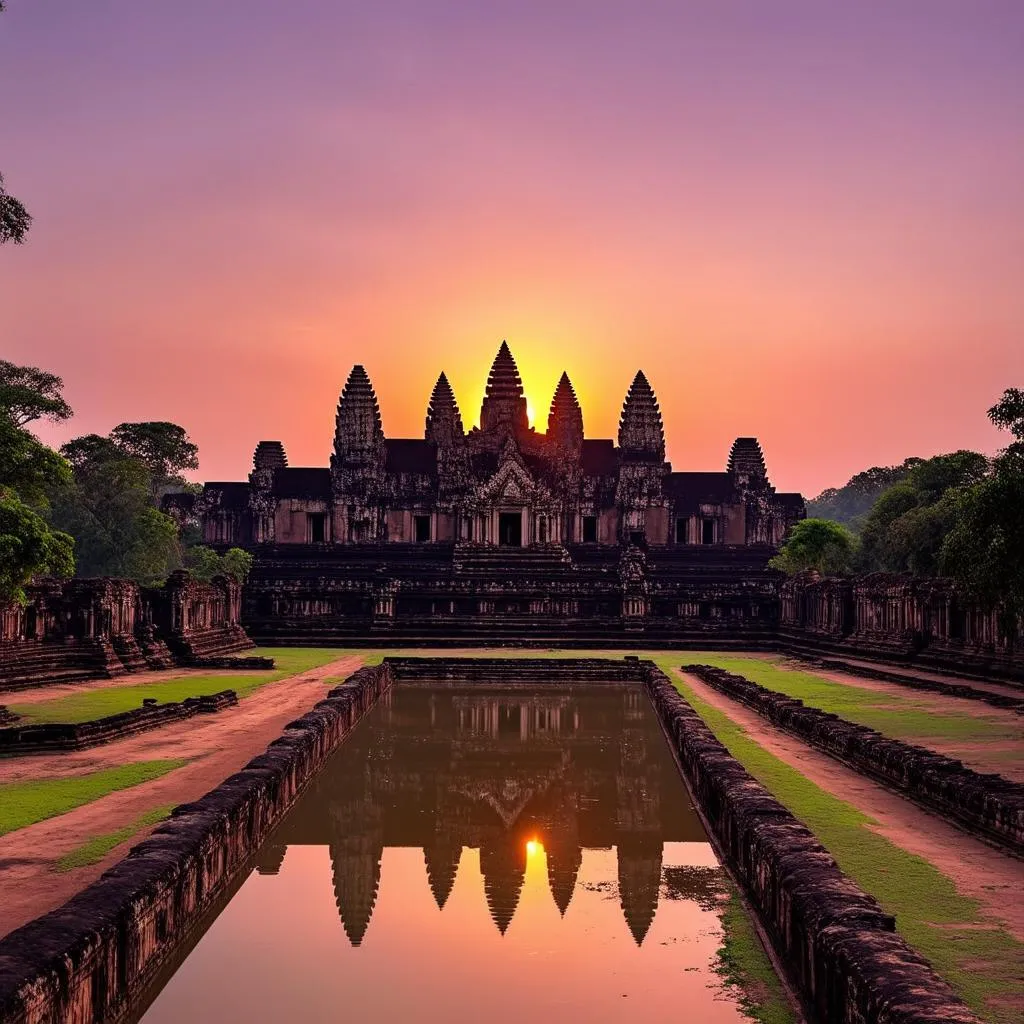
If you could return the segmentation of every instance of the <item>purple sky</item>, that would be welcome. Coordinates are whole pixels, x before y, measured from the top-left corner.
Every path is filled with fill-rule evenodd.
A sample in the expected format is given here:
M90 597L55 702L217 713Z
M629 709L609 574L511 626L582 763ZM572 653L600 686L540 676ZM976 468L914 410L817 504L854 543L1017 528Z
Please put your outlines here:
M77 416L54 440L138 418L180 421L200 444L203 478L241 478L259 438L282 438L293 464L326 465L337 395L353 362L367 364L390 436L418 436L436 373L447 370L468 423L476 419L486 371L503 336L517 356L540 430L558 374L566 368L580 393L588 434L611 436L629 380L642 365L660 398L675 469L721 468L736 434L758 434L778 486L814 493L869 465L969 446L991 451L1004 442L983 415L1005 387L1024 384L1024 2L481 3L183 2L11 0L0 20L0 172L37 218L26 245L0 249L0 355L61 372Z

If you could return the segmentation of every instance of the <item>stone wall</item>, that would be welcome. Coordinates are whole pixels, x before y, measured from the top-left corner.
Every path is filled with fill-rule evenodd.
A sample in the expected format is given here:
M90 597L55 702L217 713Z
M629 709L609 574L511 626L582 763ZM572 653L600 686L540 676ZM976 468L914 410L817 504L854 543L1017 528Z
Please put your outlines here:
M779 639L827 652L899 661L927 668L1003 677L1024 681L1024 621L1018 621L1013 628L1006 628L998 609L984 609L958 592L952 580L883 573L848 578L822 577L813 570L782 581L779 593Z
M175 664L197 664L204 658L224 656L254 646L241 626L241 586L231 577L219 576L210 584L199 583L183 572L173 574L162 588L142 588L132 581L102 578L64 581L44 580L27 588L29 601L24 605L0 605L0 689L15 689L48 683L73 682L95 678L108 678L148 668L168 668Z
M872 729L805 705L803 702L726 671L708 665L688 665L683 668L717 690L757 711L774 725L802 739L810 745L887 784L910 799L1020 854L1024 854L1024 786L996 774L981 774L942 754L886 737Z
M183 701L160 704L148 704L144 701L140 708L94 720L78 723L50 723L0 728L0 756L85 749L130 736L202 713L213 713L238 703L235 690L227 689L214 694L187 698ZM0 713L0 725L5 724Z
M252 866L254 853L341 741L391 684L391 670L385 666L360 669L305 715L288 725L266 751L197 802L176 807L171 817L96 882L56 910L0 939L0 1023L5 1024L56 1024L67 1021L98 1022L116 1019L148 986L202 918L241 873Z
M978 1020L922 957L895 932L895 920L841 871L832 857L810 832L734 759L661 671L651 665L647 670L647 687L697 801L721 851L746 892L802 996L818 1021L840 1024L978 1024Z

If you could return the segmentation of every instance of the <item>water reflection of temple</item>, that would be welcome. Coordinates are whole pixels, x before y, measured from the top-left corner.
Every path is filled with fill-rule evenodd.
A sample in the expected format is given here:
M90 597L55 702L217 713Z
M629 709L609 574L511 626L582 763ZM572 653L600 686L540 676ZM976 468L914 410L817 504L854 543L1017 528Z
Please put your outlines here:
M435 688L419 685L396 686L335 756L260 855L258 870L276 874L288 844L328 845L331 857L335 898L345 932L353 945L359 945L370 922L380 883L384 847L422 847L427 880L438 907L443 909L454 884L463 847L479 848L486 901L495 925L503 935L515 914L526 874L528 841L534 840L545 848L551 896L563 916L572 900L584 848L616 848L620 903L632 936L641 944L655 915L662 878L662 843L705 840L648 701L639 688L615 685L521 689L479 686Z

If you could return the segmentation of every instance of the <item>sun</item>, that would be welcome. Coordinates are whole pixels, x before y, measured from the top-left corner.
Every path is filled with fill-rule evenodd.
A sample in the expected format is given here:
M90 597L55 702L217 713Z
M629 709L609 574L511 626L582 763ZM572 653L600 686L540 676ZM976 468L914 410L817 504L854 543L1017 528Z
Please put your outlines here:
M529 426L535 426L535 411L531 400L527 397L526 404L526 409Z
M526 849L528 857L533 857L537 855L542 848L540 842L535 839L529 839L526 844Z

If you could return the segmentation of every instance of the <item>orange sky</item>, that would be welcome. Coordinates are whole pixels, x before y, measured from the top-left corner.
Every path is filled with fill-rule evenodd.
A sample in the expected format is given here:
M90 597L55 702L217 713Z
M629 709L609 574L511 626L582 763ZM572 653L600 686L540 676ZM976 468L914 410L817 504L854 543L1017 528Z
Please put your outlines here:
M136 419L174 419L200 443L203 479L242 479L259 438L281 438L293 465L327 465L337 395L353 362L364 362L376 388L388 436L421 436L426 402L439 370L448 372L467 424L476 421L486 373L502 338L508 338L542 429L557 376L566 368L580 396L588 436L613 436L623 396L636 368L644 368L661 402L674 469L722 469L735 435L759 436L776 486L813 494L865 467L967 446L993 452L1003 441L983 416L1005 387L1024 385L1024 63L1024 8L1015 3L893 3L855 11L795 1L766 10L754 3L658 5L497 5L489 12L447 3L361 5L248 3L144 5L115 0L89 12L70 2L13 0L0 20L0 95L20 97L5 119L0 171L37 218L26 245L0 249L1 355L63 373L76 417L54 440Z

